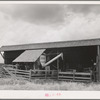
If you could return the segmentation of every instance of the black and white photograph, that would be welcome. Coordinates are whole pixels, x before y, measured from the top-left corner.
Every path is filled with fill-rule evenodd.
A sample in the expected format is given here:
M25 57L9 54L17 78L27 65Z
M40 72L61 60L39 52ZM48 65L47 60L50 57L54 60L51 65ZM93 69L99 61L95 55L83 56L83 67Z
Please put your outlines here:
M56 3L52 4L40 3L22 3L1 3L0 6L0 64L0 90L29 90L34 91L38 90L49 91L57 91L59 92L52 93L46 92L44 96L47 97L51 97L55 96L60 97L63 93L58 91L100 91L100 4L61 4Z

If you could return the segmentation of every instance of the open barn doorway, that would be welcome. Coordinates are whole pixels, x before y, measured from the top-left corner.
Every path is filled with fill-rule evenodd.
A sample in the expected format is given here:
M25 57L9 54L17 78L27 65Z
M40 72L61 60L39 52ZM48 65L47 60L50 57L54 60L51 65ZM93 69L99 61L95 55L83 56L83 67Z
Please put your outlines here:
M65 75L65 72L72 72L70 73L73 80L74 77L74 79L78 79L82 80L86 79L86 80L90 79L88 80L96 81L97 79L97 72L96 74L97 66L97 46L83 46L81 47L72 47L59 49L62 53L63 51L63 66L60 66L59 68L60 72L64 72L64 74L61 74L61 79L62 78L63 78L62 76ZM67 76L67 73L66 74Z
M59 70L63 71L74 69L79 72L88 71L91 69L93 69L91 70L95 69L96 62L97 50L97 46L84 46L80 47L72 47L62 48L52 49L48 49L44 52L46 53L47 61L51 60L52 59L61 53L63 53L63 60L61 56L60 58L55 60L55 61L50 64L52 66L51 69L54 68L58 69L57 68L57 60L59 60Z
M62 71L65 71L69 69L74 69L79 72L82 72L91 70L95 70L96 60L97 51L97 47L95 46L89 46L85 47L76 47L64 48L61 50L63 53L63 59L64 57L63 62L63 66L61 68Z
M82 46L80 47L71 47L61 48L51 49L47 49L45 53L46 53L46 58L47 56L48 60L51 60L58 55L62 53L63 55L64 56L57 59L51 63L49 65L51 70L54 69L59 71L57 72L72 72L72 76L73 75L73 71L75 71L75 73L80 74L77 76L82 76L82 78L84 78L83 75L86 75L87 80L90 77L87 77L87 75L91 75L93 81L94 80L95 82L96 78L96 68L97 60L96 62L97 54L97 46ZM66 76L62 75L61 78L62 76L64 77ZM91 73L92 71L92 75Z

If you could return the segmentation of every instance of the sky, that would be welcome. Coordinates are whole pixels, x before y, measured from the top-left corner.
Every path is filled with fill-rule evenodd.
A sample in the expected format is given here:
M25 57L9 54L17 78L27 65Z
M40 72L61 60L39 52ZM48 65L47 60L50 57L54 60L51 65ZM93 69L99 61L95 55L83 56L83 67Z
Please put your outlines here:
M76 40L87 39L96 38L100 38L100 14L100 4L56 4L0 4L0 47L4 45L15 45L20 44L35 43L46 42L63 41ZM3 60L1 57L0 59L1 63Z

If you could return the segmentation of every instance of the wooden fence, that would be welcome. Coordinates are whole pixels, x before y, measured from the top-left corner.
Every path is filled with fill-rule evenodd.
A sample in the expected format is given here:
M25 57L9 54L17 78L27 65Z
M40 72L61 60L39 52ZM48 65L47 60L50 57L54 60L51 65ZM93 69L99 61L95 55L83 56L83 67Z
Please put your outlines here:
M56 79L66 81L82 81L87 82L85 81L90 82L92 81L92 71L88 72L76 72L76 70L70 70L66 72L59 72L56 70L48 70L50 71L44 70L21 70L16 68L16 66L8 65L6 66L1 67L5 70L5 76L7 77L11 77L17 79L23 79L31 81L31 80L36 79Z
M87 82L85 81L90 82L92 81L92 71L88 72L76 72L76 70L71 71L73 72L59 72L58 79L59 80L63 80L68 81L66 80L71 81L78 81Z
M22 70L10 68L7 68L3 67L6 72L6 76L8 77L11 76L13 78L19 79L23 79L31 81L33 79L57 79L57 71L55 70L45 71L47 70Z
M10 68L5 68L4 66L4 68L6 72L6 76L9 77L11 76L12 78L19 79L24 79L29 80L30 76L30 71L22 70Z
M31 77L32 79L37 78L39 78L44 79L42 78L49 79L57 79L57 70L48 70L50 71L44 70L32 70L32 74Z

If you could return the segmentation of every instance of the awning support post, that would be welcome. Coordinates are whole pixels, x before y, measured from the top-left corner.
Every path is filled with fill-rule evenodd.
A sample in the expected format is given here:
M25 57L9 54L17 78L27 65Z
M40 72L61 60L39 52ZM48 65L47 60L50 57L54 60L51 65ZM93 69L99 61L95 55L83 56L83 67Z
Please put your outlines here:
M59 59L57 59L57 78L59 81ZM59 54L58 51L57 54Z

